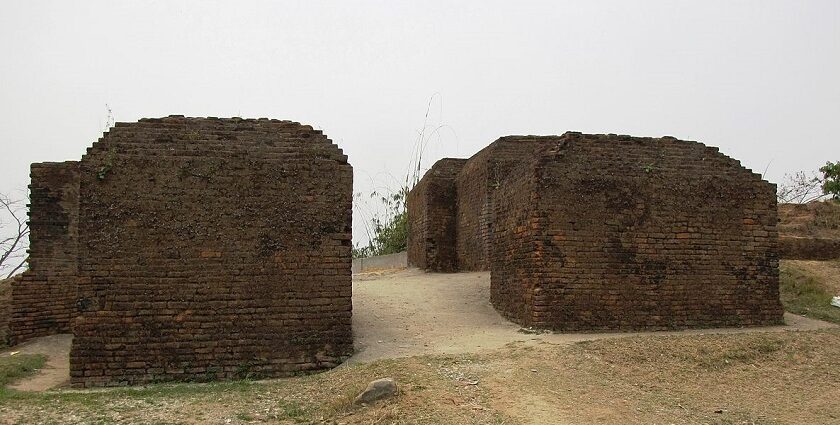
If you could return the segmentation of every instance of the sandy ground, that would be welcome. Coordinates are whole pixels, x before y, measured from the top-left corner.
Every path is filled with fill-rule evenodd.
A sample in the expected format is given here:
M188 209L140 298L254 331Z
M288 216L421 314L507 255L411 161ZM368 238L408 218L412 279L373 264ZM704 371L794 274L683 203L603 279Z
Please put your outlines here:
M69 384L69 353L73 335L63 334L38 338L32 340L3 351L0 356L6 356L22 354L44 354L47 358L45 366L35 375L27 379L17 382L9 387L22 391L44 391L48 389L59 387Z
M354 275L354 324L356 354L350 359L350 363L427 354L446 354L469 353L498 348L513 342L532 344L567 344L583 341L643 335L678 335L810 330L834 327L834 324L790 314L785 315L786 325L773 327L709 329L667 332L605 333L551 333L531 334L523 333L522 328L499 315L489 302L490 281L488 272L459 273L451 274L427 273L414 269Z
M671 332L570 334L543 333L539 334L524 333L519 326L506 320L495 311L489 302L489 272L446 274L428 274L414 269L355 274L353 285L355 349L356 353L346 364L364 363L379 359L409 357L426 354L447 354L474 353L501 348L511 343L530 345L567 345L575 342L644 335L688 335L811 330L836 327L828 323L789 314L785 315L786 325L760 328L712 329ZM57 335L38 339L4 350L0 355L5 356L12 352L45 354L48 358L47 365L37 375L17 383L13 388L26 391L42 391L64 385L69 381L69 352L72 335Z

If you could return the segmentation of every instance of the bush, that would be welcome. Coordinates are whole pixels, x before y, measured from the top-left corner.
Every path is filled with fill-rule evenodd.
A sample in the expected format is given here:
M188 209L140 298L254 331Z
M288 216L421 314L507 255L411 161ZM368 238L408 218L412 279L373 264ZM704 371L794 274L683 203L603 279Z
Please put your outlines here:
M830 196L833 200L840 201L840 161L835 163L829 162L824 166L819 169L823 174L822 189L824 194Z
M377 192L372 192L371 197L378 197L380 202L385 206L385 217L375 216L371 219L370 228L372 233L367 247L353 247L353 257L355 258L385 255L405 251L407 247L408 227L407 209L405 203L409 190L408 186L404 186L397 192L383 196Z

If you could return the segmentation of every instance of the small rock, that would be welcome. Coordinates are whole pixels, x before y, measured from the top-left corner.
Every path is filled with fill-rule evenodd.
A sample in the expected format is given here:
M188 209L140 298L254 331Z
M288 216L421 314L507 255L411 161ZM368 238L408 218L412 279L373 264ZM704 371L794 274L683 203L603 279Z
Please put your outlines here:
M397 385L393 378L383 378L370 382L366 389L355 398L354 403L359 404L368 404L378 400L394 396L397 392Z

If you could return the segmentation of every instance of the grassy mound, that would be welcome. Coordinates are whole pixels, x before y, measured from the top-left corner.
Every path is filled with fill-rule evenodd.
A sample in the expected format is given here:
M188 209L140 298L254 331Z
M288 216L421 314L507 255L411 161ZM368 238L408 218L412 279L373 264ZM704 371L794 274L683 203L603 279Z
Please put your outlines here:
M42 355L35 355L20 354L16 355L4 355L0 356L0 387L4 387L20 379L31 375L37 372L37 370L43 367L46 361L46 357Z
M836 295L830 290L832 286L817 274L811 272L799 262L783 262L780 268L780 297L786 310L793 313L840 324L840 308L835 307L830 304L832 297Z

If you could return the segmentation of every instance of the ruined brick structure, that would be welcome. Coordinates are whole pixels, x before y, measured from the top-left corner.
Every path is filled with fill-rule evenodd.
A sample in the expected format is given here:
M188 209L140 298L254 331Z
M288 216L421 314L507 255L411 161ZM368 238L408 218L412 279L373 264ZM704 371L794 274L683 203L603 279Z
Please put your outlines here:
M11 280L0 280L0 347L8 344L8 323L10 318L11 308L11 287L10 289Z
M409 241L407 249L409 258L414 258L414 266L437 271L452 272L457 270L455 231L456 225L456 193L455 178L467 160L446 158L437 162L433 166L413 189L407 200L407 208L410 212L408 226L416 232Z
M456 190L456 217L482 217L478 232L475 219L457 220L454 235L456 246L488 251L492 304L505 316L522 325L561 330L616 330L765 325L781 323L783 311L778 296L778 243L775 187L711 147L666 137L660 139L568 133L560 137L506 136L468 160L454 180L466 182ZM471 255L458 250L455 269L474 270L488 254ZM410 228L410 244L436 223ZM424 203L414 192L409 195L409 217L413 221L412 206ZM419 251L410 252L409 262L417 265L424 264ZM505 152L495 159L492 151Z
M33 164L31 221L32 230L30 270L14 285L12 331L27 334L66 332L68 320L74 335L70 357L71 384L78 387L125 385L172 380L205 380L251 377L276 377L333 367L352 353L351 256L352 169L342 151L318 130L291 121L171 117L118 124L90 148L79 163Z
M28 270L11 282L8 340L12 344L17 344L34 337L70 332L70 321L78 313L76 308L78 267L77 254L79 162L32 163L31 174L29 216L30 240Z
M436 162L411 192L407 200L410 234L408 249L409 263L425 270L443 272L489 270L490 266L493 206L493 192L498 186L499 181L525 158L529 158L543 145L537 140L520 142L501 138L476 154L470 160L446 158Z
M211 379L253 376L284 376L298 372L333 367L352 351L351 310L351 249L352 169L342 151L320 132L294 122L274 120L196 119L172 117L117 125L86 154L81 163L79 218L80 303L84 311L74 324L74 339L71 355L71 381L78 386L126 384L173 379Z

